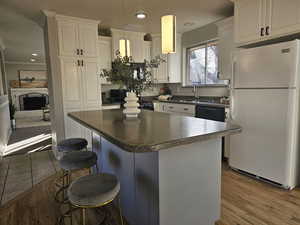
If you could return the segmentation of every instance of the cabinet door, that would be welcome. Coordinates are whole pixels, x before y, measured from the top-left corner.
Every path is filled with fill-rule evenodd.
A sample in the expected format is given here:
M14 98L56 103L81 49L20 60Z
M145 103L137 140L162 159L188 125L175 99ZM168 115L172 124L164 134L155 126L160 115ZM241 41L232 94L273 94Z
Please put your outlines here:
M151 54L151 42L149 41L143 41L143 58L147 60L148 61L150 61L152 57Z
M257 40L261 38L261 28L264 27L264 14L265 14L264 10L264 6L265 0L238 0L236 1L235 2L235 42L239 43L240 44L249 42Z
M79 42L80 50L82 50L82 55L80 51L80 54L84 57L97 57L97 42L98 36L97 29L97 25L93 24L79 24L78 26L78 30Z
M270 26L270 32L271 36L282 36L288 34L294 33L300 30L300 1L298 0L291 0L287 1L279 0L268 0L268 10L269 10L268 14L270 15L268 19L269 21L268 25Z
M98 57L99 75L103 69L111 70L112 57L111 52L112 52L111 45L111 40L99 40L98 43ZM109 82L104 78L100 77L100 80L101 84L109 84Z
M76 56L77 54L77 48L79 51L77 44L77 27L75 23L69 22L60 22L59 20L58 24L58 28L59 46L59 52L60 56Z
M230 20L226 21L226 23L219 26L218 29L219 42L218 43L218 61L219 79L222 80L227 80L231 79L232 71L232 54L234 50L235 46L234 47L233 26L233 21L231 18Z
M83 107L86 108L100 108L101 104L101 90L100 77L98 73L97 75L97 71L98 65L97 58L86 58L84 59L83 59L82 80L83 88L82 86L83 96Z
M136 38L129 38L130 42L131 55L134 62L135 62L139 63L144 62L144 56L143 51L144 49L143 42L145 42Z
M181 54L182 50L181 43L181 36L179 35L177 35L176 44L176 53L170 54L168 56L168 75L169 79L168 82L171 83L180 83L181 81Z
M159 83L168 83L168 68L167 64L168 62L167 55L161 54L161 38L159 37L155 37L152 41L152 57L155 57L159 55L162 58L166 61L165 63L161 63L158 68L154 68L153 71L153 76L154 82Z
M60 62L61 62L62 86L63 94L64 109L65 108L69 109L74 108L80 108L81 106L82 99L81 86L81 67L79 62L80 61L75 58L67 57L69 58L62 58Z

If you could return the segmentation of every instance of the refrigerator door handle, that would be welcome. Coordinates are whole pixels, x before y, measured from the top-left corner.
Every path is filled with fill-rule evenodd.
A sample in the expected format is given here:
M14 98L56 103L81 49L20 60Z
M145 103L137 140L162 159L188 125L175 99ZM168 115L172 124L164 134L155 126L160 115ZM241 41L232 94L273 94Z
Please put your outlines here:
M236 54L233 53L232 56L231 73L232 73L231 76L231 80L230 85L231 83L231 88L234 88L235 82L236 65Z

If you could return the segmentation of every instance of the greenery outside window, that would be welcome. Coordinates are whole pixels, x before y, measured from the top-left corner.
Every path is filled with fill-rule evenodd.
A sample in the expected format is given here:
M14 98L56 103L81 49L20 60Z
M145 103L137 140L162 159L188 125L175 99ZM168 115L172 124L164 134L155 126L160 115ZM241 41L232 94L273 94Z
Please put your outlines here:
M229 81L219 80L218 75L218 46L216 41L212 41L204 44L199 45L195 47L189 48L187 50L187 61L186 86L224 86L228 84Z

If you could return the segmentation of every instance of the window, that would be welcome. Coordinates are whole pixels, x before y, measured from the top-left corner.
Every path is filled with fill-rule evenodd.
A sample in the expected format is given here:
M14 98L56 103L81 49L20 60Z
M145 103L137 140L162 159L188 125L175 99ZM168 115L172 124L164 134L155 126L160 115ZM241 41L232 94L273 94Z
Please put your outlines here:
M220 80L218 78L218 51L217 42L210 42L205 44L195 47L187 49L187 74L186 85L227 85L228 81Z

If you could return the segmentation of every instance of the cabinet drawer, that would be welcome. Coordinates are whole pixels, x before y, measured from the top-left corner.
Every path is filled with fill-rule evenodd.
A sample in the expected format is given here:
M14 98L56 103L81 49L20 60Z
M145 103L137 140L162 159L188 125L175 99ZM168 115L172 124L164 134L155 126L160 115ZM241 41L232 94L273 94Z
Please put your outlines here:
M180 104L176 104L169 103L165 104L165 108L164 111L169 112L181 113L190 114L194 115L195 113L195 105Z

